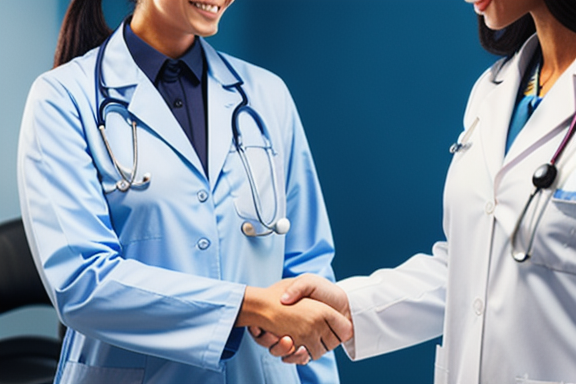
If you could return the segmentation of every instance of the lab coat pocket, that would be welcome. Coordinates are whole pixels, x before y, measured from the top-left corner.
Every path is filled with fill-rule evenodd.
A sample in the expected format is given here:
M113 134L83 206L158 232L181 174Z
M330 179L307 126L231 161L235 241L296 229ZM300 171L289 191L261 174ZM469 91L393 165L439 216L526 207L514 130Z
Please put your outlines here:
M437 345L436 348L435 366L434 379L434 384L448 384L448 374L447 363L446 358L447 358L445 349L441 345Z
M524 236L526 241L529 237L532 231L534 234L534 245L531 259L534 264L543 266L549 269L565 273L576 274L576 200L565 199L568 195L563 191L557 190L546 204L538 209L543 209L542 217L535 227L531 226L530 231Z
M76 362L66 362L61 379L61 384L94 384L111 383L134 384L139 384L143 383L144 375L144 369L126 368L116 368L89 366L88 365Z
M524 377L518 377L515 379L515 383L518 384L574 384L571 382L564 382L548 381L534 380L530 379L526 376Z
M554 204L562 213L569 217L576 218L576 191L566 191L558 188L555 192L552 200Z
M576 218L576 172L571 172L566 179L562 184L560 188L555 191L553 197L553 202L562 213L569 217Z

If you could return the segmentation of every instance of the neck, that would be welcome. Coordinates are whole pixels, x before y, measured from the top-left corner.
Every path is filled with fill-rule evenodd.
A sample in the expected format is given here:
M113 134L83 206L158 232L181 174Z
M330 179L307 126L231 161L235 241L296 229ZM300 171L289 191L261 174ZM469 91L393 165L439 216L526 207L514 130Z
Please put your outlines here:
M150 11L145 6L138 6L134 13L130 25L134 33L143 40L158 51L173 59L179 58L191 47L195 40L195 36L179 30L167 23L162 23L162 19L156 15L150 14Z
M545 5L542 8L532 13L541 47L542 49L543 61L540 78L545 81L541 90L541 95L543 95L553 86L556 81L576 59L576 34L561 24L554 18Z

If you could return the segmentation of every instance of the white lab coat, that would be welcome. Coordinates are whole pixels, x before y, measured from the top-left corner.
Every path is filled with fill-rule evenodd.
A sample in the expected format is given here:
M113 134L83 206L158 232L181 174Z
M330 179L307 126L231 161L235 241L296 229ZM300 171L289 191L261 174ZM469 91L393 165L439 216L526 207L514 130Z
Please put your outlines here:
M262 116L283 165L280 169L286 188L287 216L293 224L290 233L250 239L241 233L242 219L237 212L236 200L242 188L249 191L245 171L232 143L231 123L232 111L243 99L232 85L239 81L218 54L201 38L208 66L208 179L187 137L157 90L132 59L119 29L110 40L103 61L103 78L113 97L127 102L138 123L138 179L146 172L152 173L149 186L104 194L119 178L96 126L94 71L97 49L39 77L32 87L25 110L19 146L18 173L22 213L33 255L49 294L63 322L70 327L64 345L56 382L64 384L115 383L177 384L188 383L338 383L334 354L302 368L284 364L245 334L233 359L221 358L239 310L246 285L266 287L282 278L309 271L334 279L331 265L334 249L326 211L309 149L294 103L283 81L269 72L227 55L228 60L245 83L243 87L253 108ZM105 130L115 155L125 168L132 167L132 140L129 122L110 112ZM242 121L240 125L245 140L253 136L262 138L254 123Z
M550 198L536 231L532 258L521 264L511 258L510 238L518 218L532 189L532 175L539 165L549 162L564 137L575 110L575 87L576 63L569 67L546 96L518 136L508 153L504 155L508 127L522 76L538 43L534 35L510 61L501 60L482 75L473 88L464 119L465 130L459 140L470 145L455 154L445 184L443 225L447 241L435 244L432 255L416 255L397 268L379 270L369 277L355 277L341 282L349 297L356 336L346 344L346 350L354 360L387 352L443 335L443 344L436 349L435 384L575 383L576 377L576 138L572 139L560 160L557 182L530 209L519 236L519 245L526 246L533 227L530 218L541 210L546 200Z

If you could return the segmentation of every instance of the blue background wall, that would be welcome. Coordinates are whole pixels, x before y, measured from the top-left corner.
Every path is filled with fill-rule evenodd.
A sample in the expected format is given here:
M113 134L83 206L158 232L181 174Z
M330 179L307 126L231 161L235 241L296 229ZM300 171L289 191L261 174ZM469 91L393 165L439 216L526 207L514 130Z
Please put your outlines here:
M476 33L476 18L470 5L455 0L371 0L360 2L337 0L237 0L224 17L219 35L208 39L217 48L272 70L286 81L298 106L314 155L333 227L337 250L334 266L338 279L359 274L368 274L376 268L396 266L415 252L429 252L434 241L442 239L441 214L443 180L450 160L448 148L458 135L468 93L474 81L494 59L479 48ZM2 126L0 130L1 181L0 198L0 222L19 215L14 166L18 127L26 92L33 78L50 67L59 24L68 4L67 0L3 0L0 4L0 87ZM359 362L351 363L341 350L337 351L343 383L432 383L434 347L438 339L405 350ZM109 24L116 26L128 10L124 1L104 0ZM4 326L0 322L0 333L9 331L13 323Z

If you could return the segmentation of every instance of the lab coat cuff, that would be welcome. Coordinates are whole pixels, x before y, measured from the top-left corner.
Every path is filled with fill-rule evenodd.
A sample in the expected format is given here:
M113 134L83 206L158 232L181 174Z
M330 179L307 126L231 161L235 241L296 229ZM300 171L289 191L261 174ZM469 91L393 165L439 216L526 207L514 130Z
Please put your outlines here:
M336 284L345 291L348 297L351 316L353 324L354 335L349 341L343 344L343 348L351 360L356 361L371 357L380 354L383 348L385 336L377 326L378 322L378 316L372 304L370 295L365 289L366 287L374 284L369 277L362 276L345 279Z
M354 321L354 313L352 305L349 298L349 305L353 322L354 328L354 333L352 338L342 344L343 349L350 360L356 360L356 327ZM353 284L350 284L349 280L343 280L336 283L339 287L346 291L347 295L349 290L353 287Z
M226 313L215 327L214 334L204 360L206 369L222 370L226 360L223 360L223 357L228 355L227 347L231 345L233 350L234 343L230 344L229 343L233 334L236 334L234 326L236 319L244 298L245 286L239 284L235 288L230 290L230 294L226 308ZM243 331L241 328L237 330ZM226 335L224 339L223 335Z

